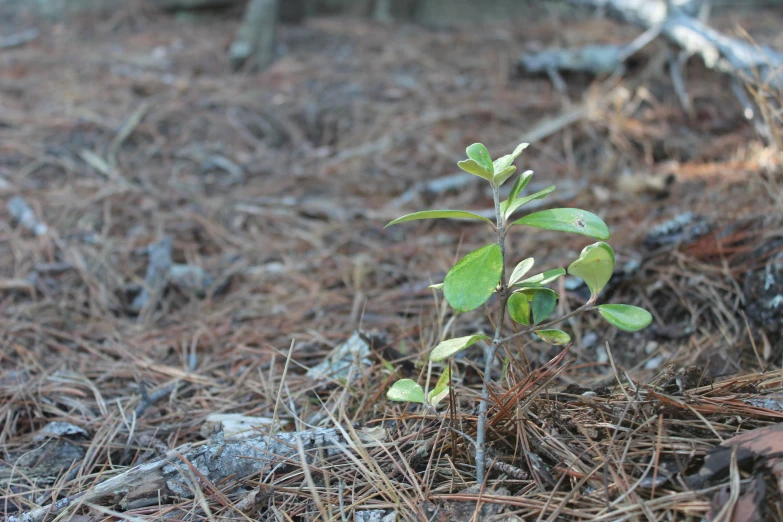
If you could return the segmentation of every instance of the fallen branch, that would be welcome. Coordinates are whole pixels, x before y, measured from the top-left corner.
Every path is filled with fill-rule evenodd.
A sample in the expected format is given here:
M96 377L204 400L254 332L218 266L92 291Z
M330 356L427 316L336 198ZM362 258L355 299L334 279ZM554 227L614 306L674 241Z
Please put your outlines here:
M783 66L783 54L768 47L753 44L725 36L692 16L694 2L686 4L690 9L677 8L669 12L665 2L648 0L568 0L572 4L606 9L608 14L622 21L648 29L660 26L661 33L665 38L691 55L697 55L702 58L706 67L720 72L737 76L744 80L755 80L779 89L783 89L783 79L778 72Z
M329 457L337 455L357 446L357 442L345 439L338 428L327 429L322 428L301 432L281 433L277 435L231 440L225 440L222 431L211 440L197 445L185 445L170 451L160 458L136 466L87 490L17 516L8 517L8 522L41 522L50 516L61 515L73 509L90 504L97 504L110 509L130 510L158 504L170 498L193 498L195 488L209 491L213 484L221 484L221 491L225 491L226 481L240 481L254 475L271 472L280 467L299 461L297 443L301 445L307 453L308 464L314 462L319 454ZM365 447L377 446L379 439L385 438L385 432L375 428L372 434L360 432L360 444ZM194 475L199 483L194 484Z
M38 30L33 28L0 38L0 49L8 49L18 47L23 45L38 38L40 34Z
M141 291L129 306L130 310L144 315L144 310L153 310L157 304L160 297L166 285L170 268L172 263L172 254L173 242L172 238L168 236L164 236L161 240L149 247L148 254L149 258L144 285Z
M34 211L24 199L19 196L14 196L7 204L7 208L9 213L22 227L32 232L37 236L45 235L49 230L46 224L39 220Z
M391 202L391 206L396 207L402 206L412 201L421 193L431 193L440 194L447 191L459 189L479 179L471 174L460 173L434 179L416 184ZM568 109L554 117L541 120L528 132L520 138L518 142L538 142L577 122L581 121L589 115L590 111L588 104L584 104L577 107ZM488 217L494 216L494 210L490 209Z

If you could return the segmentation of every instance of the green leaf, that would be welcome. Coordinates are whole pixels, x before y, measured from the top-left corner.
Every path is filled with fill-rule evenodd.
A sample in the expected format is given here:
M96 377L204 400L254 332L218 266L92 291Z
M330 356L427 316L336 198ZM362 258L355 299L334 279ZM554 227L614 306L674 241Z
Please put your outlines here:
M533 174L532 169L527 171L523 172L514 184L511 191L509 195L509 201L512 201L517 198L520 193L524 189L531 179Z
M487 218L467 211L451 210L430 210L411 213L398 218L388 223L384 228L400 223L411 221L426 219L450 218L459 219L477 219L488 223L494 226L493 222Z
M512 165L512 164L525 148L526 148L530 145L527 143L520 143L511 154L505 155L498 159L493 162L494 168L495 173L501 172L507 168Z
M604 222L596 215L584 210L568 208L560 208L536 212L513 222L515 224L525 225L537 228L559 231L576 233L603 240L609 239L610 235L608 228Z
M509 280L509 286L512 286L518 281L531 269L534 264L534 258L527 258L517 264L512 273Z
M490 338L484 335L478 334L475 335L447 340L440 343L434 348L430 355L430 360L437 362L441 361L467 348L473 344L481 340L490 340Z
M555 291L549 288L545 287L534 286L532 287L516 287L517 289L513 293L518 293L526 295L531 302L537 293L542 292L550 292L555 295L555 299L559 299L559 294Z
M444 283L440 282L442 283L433 284L428 286L429 289L438 290L442 290L444 285Z
M539 324L549 316L555 309L557 297L554 291L542 287L539 291L535 293L532 302L532 310L535 325Z
M449 385L451 377L450 369L448 365L444 372L437 381L435 388L430 391L428 395L428 402L434 406L435 406L444 398L448 395L449 389Z
M504 208L501 203L501 210L503 213L505 219L508 219L517 209L533 200L542 199L555 190L556 186L552 185L540 191L525 197L512 200L507 200Z
M525 325L530 325L530 305L528 296L521 293L514 293L509 298L507 304L509 315L515 322Z
M493 173L484 168L478 163L474 160L470 159L458 161L459 168L466 172L483 178L489 181L492 181Z
M639 307L621 304L606 304L598 306L599 312L609 323L618 328L625 331L634 332L646 327L652 322L652 315L647 311Z
M561 268L549 270L526 279L517 283L516 286L535 287L540 287L551 283L566 273L566 270Z
M532 332L545 342L552 345L560 345L565 344L571 341L570 336L566 333L560 330L554 329L549 330L541 330Z
M394 383L388 391L387 394L387 399L394 401L409 402L414 402L424 404L425 400L423 388L417 383L410 379L401 379Z
M503 267L503 257L499 244L491 244L470 253L461 259L448 273L444 281L444 296L451 306L457 311L464 312L476 309L488 300L495 290L500 280Z
M468 158L474 161L491 174L495 174L494 166L487 148L482 143L475 143L467 147L466 152Z
M591 299L594 300L605 286L613 274L615 263L615 258L614 253L610 246L603 242L599 242L586 246L582 251L578 259L569 265L568 270L569 274L584 280L591 292Z
M446 386L442 391L437 394L430 393L429 398L429 403L433 406L437 406L442 400L448 396L450 391L450 387Z
M505 183L517 170L516 166L510 166L500 171L495 173L493 179L495 186L499 187Z

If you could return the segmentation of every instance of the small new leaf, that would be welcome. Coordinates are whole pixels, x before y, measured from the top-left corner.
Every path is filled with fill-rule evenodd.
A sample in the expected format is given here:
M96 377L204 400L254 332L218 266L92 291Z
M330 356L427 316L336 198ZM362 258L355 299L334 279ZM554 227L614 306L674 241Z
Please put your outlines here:
M507 304L509 315L511 319L520 324L526 325L530 325L530 302L528 296L521 293L514 293L509 297Z
M594 300L609 281L613 273L615 265L615 258L614 253L610 246L603 242L598 242L594 244L586 246L582 251L578 259L569 265L568 270L569 274L580 278L584 280L591 292L591 299Z
M501 209L504 215L504 218L507 219L517 210L522 206L533 200L540 199L545 197L557 188L553 185L538 192L522 198L510 199L501 204ZM505 209L503 206L505 203Z
M495 173L494 166L487 148L482 143L475 143L466 148L466 153L468 158L474 161L491 174Z
M505 183L517 170L516 166L511 166L507 167L501 171L497 171L494 175L493 179L495 186L499 187Z
M490 298L499 283L503 266L503 257L499 244L491 244L470 253L461 259L448 273L444 281L444 296L451 306L457 311L464 312L478 308Z
M428 395L428 400L431 405L436 406L444 398L448 395L451 375L449 366L447 367L444 372L437 381L435 388L430 391Z
M641 308L629 305L619 304L606 304L598 306L599 312L609 323L618 328L625 331L634 332L646 327L652 322L652 315L647 311Z
M535 325L539 324L547 318L555 309L557 297L555 292L546 288L542 288L534 294L532 302L532 308L534 323Z
M522 173L512 187L509 197L508 201L512 201L517 198L520 193L524 189L531 179L533 174L533 170L529 170Z
M409 402L425 404L424 389L417 383L410 379L401 379L394 383L388 391L387 394L387 399L394 401Z
M464 171L469 173L483 178L491 182L494 174L483 167L479 163L472 159L468 159L457 162L458 167Z
M551 283L566 273L567 270L560 268L549 270L516 283L516 286L529 287L541 287Z
M514 293L520 293L526 295L531 302L537 293L542 292L550 292L554 295L556 300L559 299L559 294L555 291L549 288L545 287L534 286L530 287L524 286L520 287L518 286Z
M466 211L452 210L430 210L416 212L402 216L388 223L384 228L400 223L411 221L427 219L452 218L453 219L471 219L480 220L494 226L493 222L489 219L483 216Z
M567 344L571 340L570 336L566 333L560 330L554 329L549 330L540 330L533 333L547 343L553 345L558 345Z
M473 344L481 340L489 340L489 337L479 334L475 335L452 339L441 342L434 348L430 355L430 359L435 362L441 361L467 348Z
M534 264L534 258L527 258L517 264L512 273L509 280L509 286L512 286L518 281L531 269Z
M596 215L584 210L568 208L560 208L535 212L512 223L550 230L575 233L603 240L609 239L610 235L608 228L604 222Z
M512 165L516 158L520 155L523 150L530 145L527 143L520 143L511 154L505 155L498 159L493 162L495 173L501 172L507 168Z

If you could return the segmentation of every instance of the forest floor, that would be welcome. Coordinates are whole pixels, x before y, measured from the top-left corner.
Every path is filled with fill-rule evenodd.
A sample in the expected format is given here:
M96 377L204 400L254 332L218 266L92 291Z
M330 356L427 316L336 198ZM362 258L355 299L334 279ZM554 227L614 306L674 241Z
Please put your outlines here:
M226 52L238 20L235 13L192 19L129 8L107 18L47 27L34 42L0 51L0 342L0 517L18 514L79 493L185 444L208 440L211 415L230 413L268 419L283 432L341 426L359 448L354 430L374 428L378 444L316 459L303 467L298 456L249 477L191 483L192 494L161 498L152 505L75 503L64 512L69 520L369 520L393 514L399 520L653 520L782 520L781 461L760 450L714 451L735 435L766 436L783 416L783 322L776 307L783 295L783 169L779 150L758 136L724 78L691 59L684 74L693 112L683 110L668 75L663 41L640 51L622 77L566 76L567 93L558 93L547 77L525 77L515 67L520 52L542 48L631 41L639 31L607 20L543 18L536 23L483 25L480 29L430 28L323 17L280 29L281 57L264 73L230 73ZM530 189L559 186L544 204L583 208L599 214L610 227L619 271L601 299L643 306L655 316L652 326L633 334L616 331L592 315L575 317L564 326L575 341L567 351L524 337L506 348L507 368L498 363L489 437L495 465L483 490L476 489L472 448L445 425L473 434L480 383L480 349L470 350L453 362L454 390L446 420L385 398L390 383L403 376L425 383L426 353L443 337L488 331L494 305L456 317L428 285L439 282L457 258L492 241L488 227L461 222L416 222L383 230L385 223L407 212L430 208L489 209L492 197L479 179L441 190L425 183L455 174L466 145L483 141L494 155L506 154L531 135L535 138L516 164L535 173ZM590 240L581 236L518 229L508 236L509 265L532 255L542 270L567 265ZM758 41L783 50L783 12L757 11L713 16L710 25L733 36L741 26ZM306 373L358 330L372 342L368 355L341 378ZM561 278L559 313L585 302L584 291ZM30 206L30 222L11 216L23 201Z

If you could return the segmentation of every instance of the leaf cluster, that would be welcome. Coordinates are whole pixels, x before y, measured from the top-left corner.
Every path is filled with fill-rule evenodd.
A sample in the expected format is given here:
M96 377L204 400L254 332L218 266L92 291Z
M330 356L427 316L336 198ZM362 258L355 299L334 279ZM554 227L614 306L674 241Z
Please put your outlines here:
M637 331L650 324L652 317L645 309L623 304L605 304L593 306L615 269L615 254L606 241L611 236L608 227L598 216L585 210L572 208L557 208L530 213L512 221L512 216L531 201L544 198L556 190L555 185L526 196L521 195L534 174L528 170L519 175L513 185L507 200L500 201L497 197L499 187L512 178L516 171L515 160L529 144L521 143L512 153L493 160L484 144L476 143L466 148L467 159L457 162L460 168L489 182L496 196L496 221L471 212L459 210L430 210L411 213L391 221L387 226L415 220L445 218L478 220L488 223L498 235L498 241L486 245L465 255L448 272L443 282L430 288L442 290L447 303L457 312L467 312L483 306L495 293L506 302L504 308L512 321L524 326L523 333L532 333L546 343L557 345L568 344L571 339L566 332L548 327L559 320L545 322L555 310L560 295L547 286L566 274L582 279L591 291L588 309L596 309L607 322L624 331ZM507 281L503 281L505 261L502 245L506 234L516 225L548 230L578 234L600 240L595 243L585 246L578 258L565 269L557 267L526 278L535 260L529 256L516 265ZM448 366L426 398L423 388L410 378L396 381L386 395L390 400L422 403L435 406L448 394L451 375ZM497 344L499 340L480 334L441 341L429 354L432 362L444 361L480 341Z

